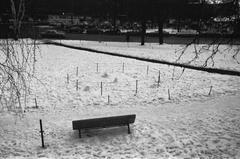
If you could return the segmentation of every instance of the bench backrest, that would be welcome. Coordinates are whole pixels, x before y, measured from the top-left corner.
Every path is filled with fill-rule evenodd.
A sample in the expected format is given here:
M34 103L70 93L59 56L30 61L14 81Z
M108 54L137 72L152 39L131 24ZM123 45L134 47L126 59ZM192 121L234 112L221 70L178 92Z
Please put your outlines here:
M131 114L133 115L116 116L100 118L88 119L72 121L73 129L74 130L82 129L87 128L108 127L115 126L126 125L132 123L134 123L136 116L135 114Z

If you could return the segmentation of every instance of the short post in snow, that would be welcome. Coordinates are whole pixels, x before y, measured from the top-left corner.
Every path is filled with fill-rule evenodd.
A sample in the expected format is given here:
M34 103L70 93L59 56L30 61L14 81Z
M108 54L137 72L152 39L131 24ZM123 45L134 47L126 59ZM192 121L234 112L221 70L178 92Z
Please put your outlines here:
M171 100L170 91L170 89L168 89L168 99Z
M149 66L147 66L147 76L149 72Z
M101 97L103 93L103 83L101 81Z
M158 88L160 85L160 72L159 70L158 82Z
M78 66L76 69L76 75L78 78Z
M76 82L76 89L78 92L78 79Z
M135 95L137 95L138 89L138 80L136 80L136 84Z
M44 132L42 126L42 120L40 118L40 131L41 135L42 147L43 149L45 147L44 142L44 138L43 134Z
M108 94L108 104L110 104L110 96Z
M213 86L211 86L208 94L210 97L212 90Z
M99 70L99 64L97 62L97 66L96 70L97 68L97 74Z
M35 108L38 108L37 99L35 97Z
M123 63L122 66L122 73L124 73L125 65L125 63Z
M67 84L69 84L69 74L67 74Z

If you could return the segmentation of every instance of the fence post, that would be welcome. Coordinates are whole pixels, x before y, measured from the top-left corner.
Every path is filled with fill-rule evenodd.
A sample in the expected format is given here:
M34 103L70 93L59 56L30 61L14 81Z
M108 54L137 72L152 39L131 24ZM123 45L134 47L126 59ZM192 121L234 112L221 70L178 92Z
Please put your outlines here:
M67 84L69 84L69 74L67 74Z
M210 97L212 90L213 86L211 86L208 94Z
M99 64L97 62L97 74L99 70Z
M76 82L76 89L78 92L78 79Z
M168 89L168 99L171 100L170 91L170 89Z
M147 76L149 72L149 66L147 66Z
M160 72L159 70L158 82L158 88L160 85Z
M108 94L108 104L110 104L110 96Z
M125 64L123 62L122 69L122 73L124 73Z
M103 83L101 81L101 97L103 93Z
M77 66L76 72L76 76L78 76L78 68Z
M44 138L43 134L44 132L42 126L42 120L40 118L40 131L41 135L42 147L42 148L46 147L44 145Z
M38 108L37 99L35 97L35 107Z
M138 88L138 80L136 80L136 88L135 93L137 96Z

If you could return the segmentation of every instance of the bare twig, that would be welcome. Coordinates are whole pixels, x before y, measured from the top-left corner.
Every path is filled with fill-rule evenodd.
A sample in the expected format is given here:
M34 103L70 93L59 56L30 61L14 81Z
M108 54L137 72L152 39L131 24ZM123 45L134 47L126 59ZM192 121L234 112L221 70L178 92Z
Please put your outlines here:
M25 7L24 0L20 0L17 6L15 0L11 0L11 8L15 38L15 40L6 39L1 41L0 50L0 106L1 110L5 110L12 111L18 114L23 112L24 108L23 106L26 105L27 96L29 93L30 87L29 89L29 84L32 78L34 78L35 65L36 59L36 55L38 47L35 39L30 41L25 39L18 39L20 35L20 30L22 21L24 17L25 11Z

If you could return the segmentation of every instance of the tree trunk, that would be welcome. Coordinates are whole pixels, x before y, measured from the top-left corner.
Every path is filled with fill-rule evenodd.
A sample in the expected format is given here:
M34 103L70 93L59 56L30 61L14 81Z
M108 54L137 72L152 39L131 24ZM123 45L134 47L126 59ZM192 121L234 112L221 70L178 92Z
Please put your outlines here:
M114 11L113 20L113 30L115 34L117 32L116 21L116 13L117 15L116 11Z
M158 24L158 31L159 43L160 45L163 44L163 20L161 19L159 19Z
M141 38L141 45L144 45L145 44L145 40L146 28L146 21L144 20L142 20L142 25Z
M181 29L180 24L180 18L178 18L177 21L177 32L180 32Z

